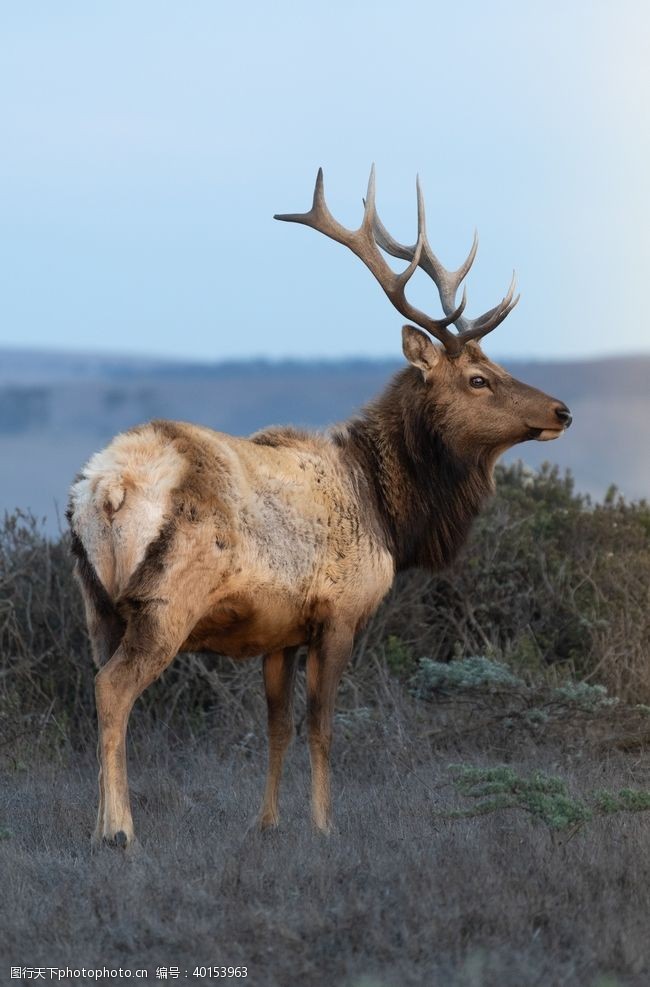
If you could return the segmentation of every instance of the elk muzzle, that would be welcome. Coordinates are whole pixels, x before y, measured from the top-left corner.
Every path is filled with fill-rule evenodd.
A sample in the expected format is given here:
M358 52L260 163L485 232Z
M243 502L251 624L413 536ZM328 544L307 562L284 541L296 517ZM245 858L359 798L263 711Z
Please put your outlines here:
M553 409L555 417L557 420L557 425L553 427L531 427L529 433L529 438L539 441L549 441L560 437L570 426L572 422L572 416L567 406L561 402L557 402Z

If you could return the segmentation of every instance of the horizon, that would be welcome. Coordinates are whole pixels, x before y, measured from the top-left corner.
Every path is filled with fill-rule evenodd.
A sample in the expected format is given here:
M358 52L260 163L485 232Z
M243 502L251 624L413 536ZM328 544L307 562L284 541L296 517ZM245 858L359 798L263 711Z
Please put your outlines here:
M8 354L30 356L70 358L79 358L94 360L159 363L167 365L210 367L252 364L268 364L272 366L286 364L323 364L332 365L355 362L376 364L405 362L400 347L395 354L376 354L352 353L344 354L287 356L262 353L229 357L184 357L180 355L160 354L155 352L99 349L81 349L35 345L5 344L0 341L0 357ZM551 364L586 363L601 363L615 361L650 360L650 351L639 350L623 353L609 353L587 354L583 356L504 354L495 359L499 362L511 362L525 364L547 363Z
M65 504L67 488L80 465L114 436L153 418L193 422L236 435L247 436L272 423L319 430L350 418L385 389L390 378L407 365L396 356L389 358L284 360L272 359L194 363L116 355L43 353L15 351L15 358L0 348L0 453L5 464L0 511L20 505L47 519L48 530L58 531L56 504ZM517 378L565 401L575 418L570 433L559 443L526 443L507 454L506 461L521 459L533 469L550 459L562 470L570 468L578 490L600 500L613 482L630 499L646 498L650 487L650 471L644 427L650 405L650 357L604 359L506 361L506 368Z

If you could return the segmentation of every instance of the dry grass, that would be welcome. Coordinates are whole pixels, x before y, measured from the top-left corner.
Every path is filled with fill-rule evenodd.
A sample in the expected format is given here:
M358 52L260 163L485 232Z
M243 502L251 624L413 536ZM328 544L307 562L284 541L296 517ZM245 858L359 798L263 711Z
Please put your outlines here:
M564 779L573 793L605 788L650 787L650 765L645 757L623 753L565 725L562 734L521 732L505 719L480 732L470 729L475 716L471 704L449 700L443 707L416 701L395 686L385 697L386 716L371 709L338 717L335 759L337 831L328 841L312 833L307 821L308 767L303 736L290 752L280 830L263 836L249 828L257 808L264 772L263 721L255 719L226 738L212 731L182 741L162 725L151 727L145 714L136 716L130 752L136 823L143 847L132 860L111 849L91 853L88 841L95 813L95 766L90 755L60 749L48 760L29 761L29 748L7 761L0 794L0 821L12 834L0 842L3 896L0 905L0 941L6 964L149 967L176 965L191 972L197 964L244 964L250 969L249 983L269 987L303 984L349 987L430 984L442 987L646 985L650 974L648 943L650 827L647 815L622 814L594 820L572 835L556 834L519 812L495 813L471 819L440 819L440 813L459 805L448 764L489 765L506 761L519 771L545 770Z

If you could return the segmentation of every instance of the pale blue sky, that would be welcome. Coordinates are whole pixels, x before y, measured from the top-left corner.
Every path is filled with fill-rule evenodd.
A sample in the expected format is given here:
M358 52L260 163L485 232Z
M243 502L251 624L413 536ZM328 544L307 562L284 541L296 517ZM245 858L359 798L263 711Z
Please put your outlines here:
M476 225L482 241L469 284L468 315L498 302L515 266L522 294L519 307L485 344L491 355L556 357L650 350L646 281L650 263L649 5L638 0L410 2L249 3L143 1L41 3L0 4L0 344L122 351L210 359L254 356L398 356L401 322L368 271L347 250L308 229L275 223L272 213L308 209L317 166L323 165L330 208L344 223L357 226L370 163L376 161L379 213L398 238L413 241L415 221L414 175L419 170L428 203L430 240L449 267L461 262ZM420 274L411 296L422 307L438 314L433 286Z

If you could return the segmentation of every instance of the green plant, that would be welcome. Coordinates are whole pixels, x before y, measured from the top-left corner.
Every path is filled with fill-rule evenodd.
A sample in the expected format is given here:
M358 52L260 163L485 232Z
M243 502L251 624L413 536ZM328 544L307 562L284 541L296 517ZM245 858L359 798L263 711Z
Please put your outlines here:
M386 641L384 649L384 657L389 670L394 674L400 676L407 674L414 664L414 659L410 649L398 635L394 634L389 634Z
M491 660L483 656L476 656L444 663L426 658L420 660L417 671L411 681L411 691L417 698L424 699L431 698L433 693L459 690L480 689L488 692L517 689L526 685L505 664Z
M586 711L593 711L617 705L619 698L608 696L606 688L602 685L592 685L586 682L567 682L560 687L552 691L551 698L562 703L571 704Z
M579 827L598 815L609 815L622 812L650 811L650 792L627 789L615 793L597 791L580 798L570 795L567 785L562 779L536 771L524 778L509 766L481 767L456 764L450 766L456 790L461 796L476 800L473 805L448 811L440 814L448 818L466 818L483 815L496 811L510 809L525 811L537 822L544 823L550 830L562 830Z

